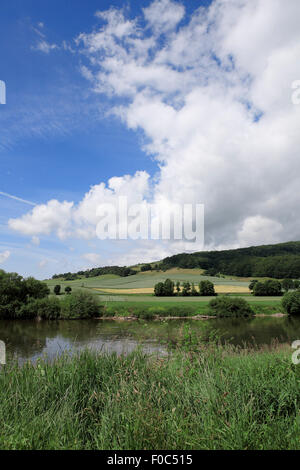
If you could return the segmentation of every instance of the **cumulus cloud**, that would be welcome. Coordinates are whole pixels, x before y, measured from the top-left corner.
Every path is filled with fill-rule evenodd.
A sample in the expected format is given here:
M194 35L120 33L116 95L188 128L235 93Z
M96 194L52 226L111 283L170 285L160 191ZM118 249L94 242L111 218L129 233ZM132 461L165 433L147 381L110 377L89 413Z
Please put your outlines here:
M73 205L73 202L60 202L56 200L51 200L46 204L36 205L29 213L25 214L20 218L14 219L10 219L8 222L9 226L14 230L33 237L39 235L47 235L54 233L61 239L65 238L70 234L69 230L71 222L71 213Z
M281 240L283 231L283 226L278 222L274 220L264 217L260 216L253 216L245 219L242 226L241 230L238 231L238 239L240 243L240 246L250 246L259 243L259 244L270 243L277 243Z
M164 30L168 39L163 41L154 34L151 42L148 35L137 28L108 54L102 43L96 42L97 32L80 36L89 61L89 73L94 73L95 91L108 91L120 99L120 106L115 108L115 112L130 129L143 130L147 143L145 150L156 158L160 165L160 175L153 192L155 201L200 202L205 204L206 220L206 244L213 247L261 241L265 233L263 223L261 233L253 236L252 225L244 222L259 215L258 221L271 220L275 228L282 224L283 228L273 239L299 238L300 228L289 215L299 206L299 192L295 190L299 182L298 150L300 141L298 129L300 108L291 103L291 84L300 74L300 31L296 22L300 12L299 2L292 0L286 8L280 0L271 1L217 0L208 8L200 8L176 30ZM146 21L153 21L159 28L169 3L168 11L178 8L180 4L162 1L154 1L144 12ZM101 34L110 29L108 20L101 30ZM184 12L183 5L178 20L182 19Z
M109 201L119 194L127 193L135 200L149 199L154 202L205 203L205 244L211 248L251 244L300 238L300 225L298 221L299 189L300 106L292 104L292 83L300 78L300 31L298 23L300 4L298 0L291 0L286 4L279 0L216 0L207 8L198 8L187 18L183 3L169 0L154 0L143 12L144 18L130 18L124 10L113 9L96 13L101 24L94 31L80 34L76 43L87 60L81 70L94 88L95 93L104 93L113 98L113 111L129 129L143 131L145 138L143 150L156 159L160 173L152 179L144 171L136 175L110 179L107 187L104 183L92 187L78 206L70 206L67 212L73 232L83 238L92 238L95 234L95 205L101 200ZM51 232L68 234L68 226L62 225L53 213L41 225L37 219L50 210L49 204L37 207L21 218L10 221L10 227L30 235ZM170 242L165 251L181 250L185 246Z
M133 176L129 175L125 175L121 177L112 177L107 184L100 183L91 187L78 204L72 202L52 200L45 204L37 205L29 212L25 214L20 218L13 219L9 219L8 224L10 228L25 235L32 236L32 242L37 242L38 236L54 234L63 240L71 236L88 240L96 237L96 227L101 217L97 212L98 206L108 204L117 209L120 197L125 196L129 205L142 203L149 193L149 174L144 171L137 171Z
M4 250L6 251L0 252L0 264L2 264L10 257L11 253L9 250Z

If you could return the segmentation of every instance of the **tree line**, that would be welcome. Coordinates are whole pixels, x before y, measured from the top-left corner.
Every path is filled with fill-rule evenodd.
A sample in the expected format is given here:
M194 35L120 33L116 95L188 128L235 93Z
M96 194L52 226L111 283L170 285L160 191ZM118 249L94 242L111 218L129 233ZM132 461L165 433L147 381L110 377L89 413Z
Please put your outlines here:
M169 297L174 296L213 296L217 295L215 291L214 284L208 280L201 281L198 285L198 290L196 289L195 284L188 281L183 282L182 285L179 281L175 284L171 279L167 279L163 282L158 282L154 287L154 295L160 297L165 296ZM300 280L285 279L281 281L270 279L264 281L252 280L249 285L249 289L254 296L279 296L283 295L283 291L287 292L290 290L297 290L300 286Z
M197 290L194 284L186 281L180 284L179 280L176 284L171 280L167 278L164 282L160 282L154 285L154 294L159 297L164 296L181 296L185 297L190 296L212 296L216 295L213 283L208 280L204 280L199 283Z
M88 270L82 270L75 273L67 272L69 273L55 274L52 277L52 279L62 279L68 281L80 279L83 277L87 278L92 277L96 277L101 276L107 274L112 274L117 275L121 277L126 277L132 275L136 275L137 271L125 266L124 267L114 266L108 266L104 267L93 268Z
M287 292L292 289L298 290L300 286L300 280L284 279L281 282L277 280L268 280L264 281L252 280L249 285L250 291L256 296L281 296L283 293L283 291Z

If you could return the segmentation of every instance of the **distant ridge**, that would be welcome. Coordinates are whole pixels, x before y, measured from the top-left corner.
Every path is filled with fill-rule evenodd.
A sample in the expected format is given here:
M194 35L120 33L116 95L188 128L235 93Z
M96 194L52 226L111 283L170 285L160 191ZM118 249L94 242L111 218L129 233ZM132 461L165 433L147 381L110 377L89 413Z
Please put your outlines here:
M156 270L166 270L176 267L186 269L190 269L197 268L204 269L207 275L215 275L219 273L229 275L244 277L268 277L280 279L287 278L296 279L300 279L300 241L293 241L283 243L257 246L217 251L207 251L191 253L182 253L165 258L162 260L154 263L142 263L129 267L110 266L102 267L97 267L75 273L70 272L61 274L55 274L51 279L59 279L72 280L111 274L125 277L136 274L139 270L143 271Z
M300 241L292 241L290 242L268 245L254 246L246 248L242 248L218 251L210 251L196 252L191 254L183 253L164 258L160 263L160 269L166 269L174 267L187 268L198 268L205 269L207 274L215 275L219 273L244 277L269 277L281 279L282 278L300 278Z

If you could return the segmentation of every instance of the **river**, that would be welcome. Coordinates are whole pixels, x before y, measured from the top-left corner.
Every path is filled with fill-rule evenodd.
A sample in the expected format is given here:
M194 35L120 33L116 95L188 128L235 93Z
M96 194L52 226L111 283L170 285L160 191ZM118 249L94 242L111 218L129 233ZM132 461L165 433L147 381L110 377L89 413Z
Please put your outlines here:
M300 319L285 317L280 318L268 317L263 318L243 319L174 320L162 321L140 321L88 320L65 320L46 322L26 321L22 320L0 321L0 339L6 343L7 362L15 358L21 362L28 360L35 361L40 357L46 356L51 359L64 352L73 353L81 349L89 348L103 352L128 353L139 347L148 354L152 353L160 355L167 354L168 345L173 346L188 333L195 337L207 338L214 333L223 341L242 346L253 346L270 345L275 342L291 344L292 340L300 339Z

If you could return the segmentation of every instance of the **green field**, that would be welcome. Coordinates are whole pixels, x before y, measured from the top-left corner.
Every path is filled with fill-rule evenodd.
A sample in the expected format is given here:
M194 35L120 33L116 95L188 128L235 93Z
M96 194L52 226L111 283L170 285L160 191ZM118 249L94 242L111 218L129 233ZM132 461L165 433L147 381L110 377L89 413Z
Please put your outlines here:
M210 280L216 286L225 286L229 295L241 296L250 302L256 314L273 314L281 312L280 297L254 297L250 294L231 292L236 288L248 288L249 280L228 277L224 278L203 276L200 269L189 270L179 269L173 269L166 272L146 272L126 277L121 277L114 275L107 275L90 278L84 278L74 281L52 280L46 281L52 291L55 284L61 284L62 294L66 286L71 286L73 291L80 290L85 290L95 295L98 301L105 306L105 315L110 316L146 316L147 311L150 315L173 316L207 315L207 306L212 297L156 297L150 292L143 291L153 289L155 284L170 278L174 283L187 281L194 282L196 287L201 280ZM109 288L114 292L108 292Z
M224 277L226 278L210 277L201 275L199 270L172 269L166 272L153 272L137 273L136 275L125 277L121 277L113 275L107 275L90 278L84 278L73 281L60 281L58 279L47 281L48 286L53 286L59 283L62 285L69 285L72 287L101 288L124 289L128 289L153 288L156 283L164 281L169 278L175 283L178 281L183 282L187 281L194 282L196 286L201 280L209 280L216 285L239 286L248 287L249 281L241 280L237 280L236 278Z

